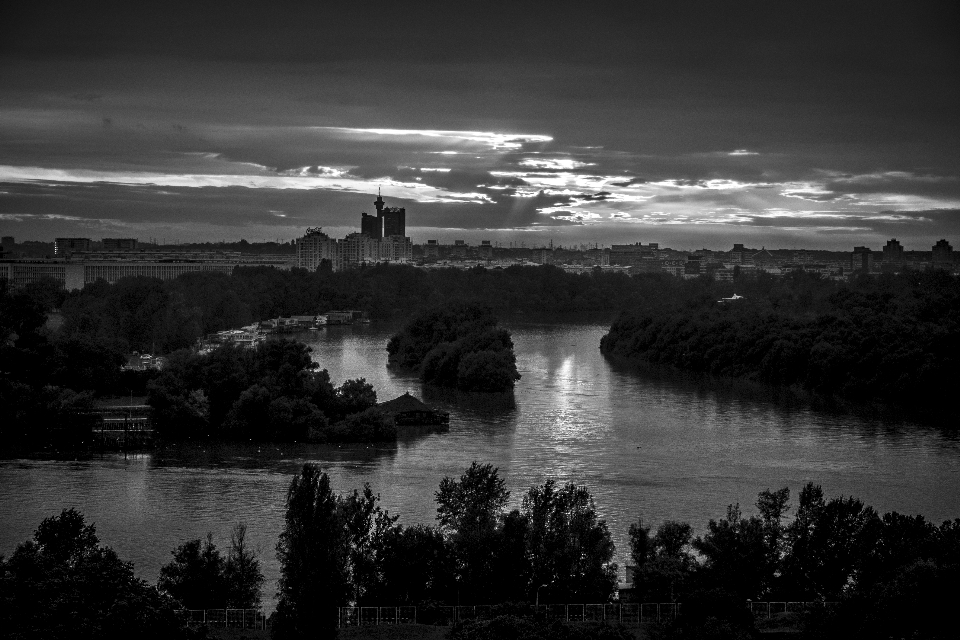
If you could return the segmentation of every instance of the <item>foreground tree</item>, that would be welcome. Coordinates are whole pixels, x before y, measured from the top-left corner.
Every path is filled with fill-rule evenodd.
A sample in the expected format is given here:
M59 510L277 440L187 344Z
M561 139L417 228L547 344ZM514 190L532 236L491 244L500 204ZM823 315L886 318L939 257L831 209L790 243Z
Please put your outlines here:
M614 546L605 522L599 518L592 498L588 490L570 483L559 488L554 480L549 480L539 487L533 487L524 498L521 510L529 524L527 547L532 576L531 589L544 588L541 598L546 594L554 602L605 602L613 595L616 585L616 566L613 562Z
M224 568L224 578L227 585L228 593L227 598L229 606L235 608L259 608L261 601L261 595L264 579L258 558L258 550L251 547L246 538L247 528L244 523L237 523L231 533L230 547Z
M223 608L227 606L227 586L224 576L224 561L212 538L212 533L208 533L204 540L196 539L185 542L172 552L174 558L171 562L161 568L158 588L175 598L185 609L206 609Z
M796 518L785 531L790 550L783 562L783 571L786 588L804 599L836 600L855 584L879 538L882 526L880 519L872 507L866 506L858 499L842 496L826 501L820 486L808 483L800 492Z
M653 536L649 536L649 528L643 527L641 521L630 526L631 557L635 563L634 583L638 589L642 601L674 601L682 599L692 578L696 563L691 552L692 528L688 523L669 520L661 524Z
M378 593L370 593L371 601L392 602L402 605L417 605L426 601L449 602L452 594L456 594L457 584L455 565L450 546L436 528L421 525L406 528L398 526L390 530L386 537L382 563L380 567L382 581Z
M176 614L174 600L134 576L132 565L121 561L111 549L100 546L94 526L85 524L82 514L70 509L43 521L35 532L33 540L20 544L8 561L0 560L0 626L3 636L12 640L42 638L97 640L138 638L165 640L187 637L185 630Z
M294 477L287 495L285 525L277 544L277 557L280 564L279 599L272 629L273 637L286 639L336 635L336 620L330 613L334 608L347 605L350 592L349 572L350 550L349 532L340 507L340 499L331 490L328 476L316 464L305 464L300 473Z
M451 546L455 560L461 600L465 602L486 603L497 596L492 591L495 585L494 568L499 547L498 526L503 516L503 511L510 494L506 489L504 480L498 476L498 469L489 464L474 463L457 481L447 476L442 480L436 493L437 515L441 532Z
M359 605L378 605L382 592L381 586L384 581L384 564L388 541L397 527L396 522L399 516L391 516L379 506L379 495L373 494L369 484L365 484L362 492L355 491L342 502L341 507L349 535L349 550L351 587L351 600Z

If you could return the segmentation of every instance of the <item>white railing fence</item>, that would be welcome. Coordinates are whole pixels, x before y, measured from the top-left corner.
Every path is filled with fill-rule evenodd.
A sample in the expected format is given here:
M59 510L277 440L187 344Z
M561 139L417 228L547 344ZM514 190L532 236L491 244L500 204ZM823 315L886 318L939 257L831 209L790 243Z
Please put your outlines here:
M430 606L338 607L338 627L411 624L452 625L459 621L490 619L510 612L510 608L497 605ZM619 623L629 627L637 627L645 623L673 621L681 612L681 603L606 603L602 604L548 604L526 607L523 614L551 621ZM836 603L825 602L757 602L747 601L746 606L756 620L770 619L781 614L798 614L813 606L829 606Z
M338 626L343 627L375 625L414 624L451 625L459 621L491 619L510 610L494 605L470 605L466 606L435 606L339 607L338 612ZM680 603L639 603L633 604L599 603L595 604L549 604L529 607L526 613L547 619L574 622L598 622L619 623L628 626L637 626L645 622L658 622L671 620L679 614Z
M254 609L203 609L197 610L185 609L180 611L181 615L185 618L187 624L193 626L205 625L214 627L248 629L266 629L266 618L260 610Z

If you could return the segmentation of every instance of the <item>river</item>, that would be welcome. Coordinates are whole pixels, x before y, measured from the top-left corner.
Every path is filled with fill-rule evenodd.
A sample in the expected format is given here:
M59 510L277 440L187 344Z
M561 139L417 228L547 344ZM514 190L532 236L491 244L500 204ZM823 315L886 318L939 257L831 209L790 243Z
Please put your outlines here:
M507 483L515 506L528 488L550 477L588 486L613 535L621 565L628 552L626 530L638 517L655 526L665 519L685 520L701 533L709 519L722 517L728 504L739 502L749 514L759 490L789 486L793 497L808 480L821 484L828 496L855 495L882 512L920 513L935 522L960 516L960 439L955 435L920 425L830 412L711 385L631 372L610 364L599 352L598 345L607 325L512 324L521 378L513 394L493 397L422 388L416 379L385 368L389 328L372 325L333 327L302 335L336 384L348 378L366 377L384 401L408 391L451 413L449 433L412 435L388 446L242 445L183 444L135 455L109 454L68 461L21 459L0 461L0 554L8 555L44 518L71 506L81 510L96 527L102 542L133 563L139 576L153 582L179 542L211 533L224 549L233 523L246 522L251 540L260 547L266 578L264 608L273 610L278 568L273 550L282 525L285 493L292 475L307 461L319 463L328 471L335 489L346 493L368 481L386 508L405 524L435 522L434 492L443 476L459 476L473 460L494 463Z

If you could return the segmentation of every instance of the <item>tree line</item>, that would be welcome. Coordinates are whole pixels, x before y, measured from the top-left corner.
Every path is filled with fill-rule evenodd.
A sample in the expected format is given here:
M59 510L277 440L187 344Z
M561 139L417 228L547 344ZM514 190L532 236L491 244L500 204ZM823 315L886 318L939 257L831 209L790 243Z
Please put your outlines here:
M722 287L697 284L655 308L650 306L621 314L601 341L601 352L616 359L664 365L696 373L729 377L785 387L843 400L880 402L898 409L933 417L949 415L951 393L960 377L960 280L940 270L859 278L843 284L806 274L795 274L774 283L761 278L738 289L745 299L718 303Z
M333 492L329 478L317 465L306 464L292 480L286 497L285 524L275 547L281 571L271 634L279 639L335 634L334 607L416 605L423 623L434 606L491 604L509 615L494 621L456 627L452 637L583 638L628 637L617 631L580 630L538 623L532 603L608 603L617 594L617 569L610 533L587 488L550 480L528 489L515 509L497 468L475 462L458 478L445 477L436 490L437 524L404 526L383 508L369 485L344 495ZM937 525L918 515L880 514L854 497L827 498L820 486L809 483L802 488L794 511L788 488L762 491L749 518L734 504L696 536L690 523L666 520L655 529L640 519L629 527L632 591L620 591L621 601L682 602L681 616L652 630L657 638L749 638L757 630L745 604L749 601L801 601L821 603L794 621L804 638L945 637L953 584L960 568L960 518ZM154 587L134 577L132 567L100 544L92 527L74 510L43 521L31 540L20 545L8 560L0 557L0 622L10 637L183 637L182 621L175 613L176 608L256 607L264 584L256 552L246 541L246 527L235 526L225 558L209 536L179 544Z
M415 370L423 383L451 387L465 391L500 392L511 390L520 376L517 370L513 344L509 331L497 326L497 319L490 308L460 303L440 309L429 310L418 315L388 341L387 348L390 364Z
M431 605L494 604L509 602L606 602L616 591L616 566L613 562L614 546L606 523L599 515L587 489L550 480L526 493L519 508L507 510L510 494L495 467L474 462L459 478L443 478L436 493L437 525L402 526L381 505L369 486L342 497L331 490L328 476L316 465L306 464L292 482L288 492L285 525L276 548L281 567L277 610L273 622L274 638L303 638L318 632L318 624L335 625L333 618L319 622L315 614L318 602L330 607L345 606L421 605L428 612Z
M609 318L648 296L649 291L673 285L666 276L634 277L610 273L569 274L554 266L462 270L452 269L427 270L403 265L379 265L371 267L336 272L296 269L285 271L267 267L237 267L231 275L208 272L188 273L168 282L146 277L124 278L113 284L98 280L79 291L60 294L64 334L117 342L124 350L166 354L194 344L198 338L217 331L241 327L260 320L341 309L361 310L374 320L402 319L430 309L461 302L488 306L499 316L521 315L547 318L587 312Z

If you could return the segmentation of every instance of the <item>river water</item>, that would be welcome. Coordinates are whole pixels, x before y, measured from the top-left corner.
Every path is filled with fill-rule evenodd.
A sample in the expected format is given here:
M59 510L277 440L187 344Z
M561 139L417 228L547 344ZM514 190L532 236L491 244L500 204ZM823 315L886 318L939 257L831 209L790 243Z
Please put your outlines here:
M348 378L366 377L384 401L407 391L452 414L448 434L411 434L388 446L234 445L186 444L137 455L111 454L70 461L24 459L0 461L0 554L8 555L46 517L75 506L94 524L102 541L134 564L137 574L153 583L178 543L211 532L221 547L226 547L233 523L246 522L251 540L260 547L266 577L265 608L272 611L277 573L274 546L282 526L285 493L292 475L307 461L319 463L328 471L335 489L346 493L368 481L386 508L407 524L435 522L434 492L443 476L458 476L475 460L498 465L517 506L526 489L551 477L588 486L613 535L620 564L628 553L626 530L638 517L655 526L664 519L685 520L701 533L710 518L722 518L727 504L739 502L749 514L759 490L790 486L793 498L807 480L822 484L827 495L855 495L882 512L920 513L935 522L960 516L960 440L955 435L919 425L830 412L711 385L636 373L613 366L599 352L598 345L607 325L511 325L522 377L513 393L494 397L422 388L415 378L386 369L385 345L391 330L373 325L333 327L302 335L336 384Z

